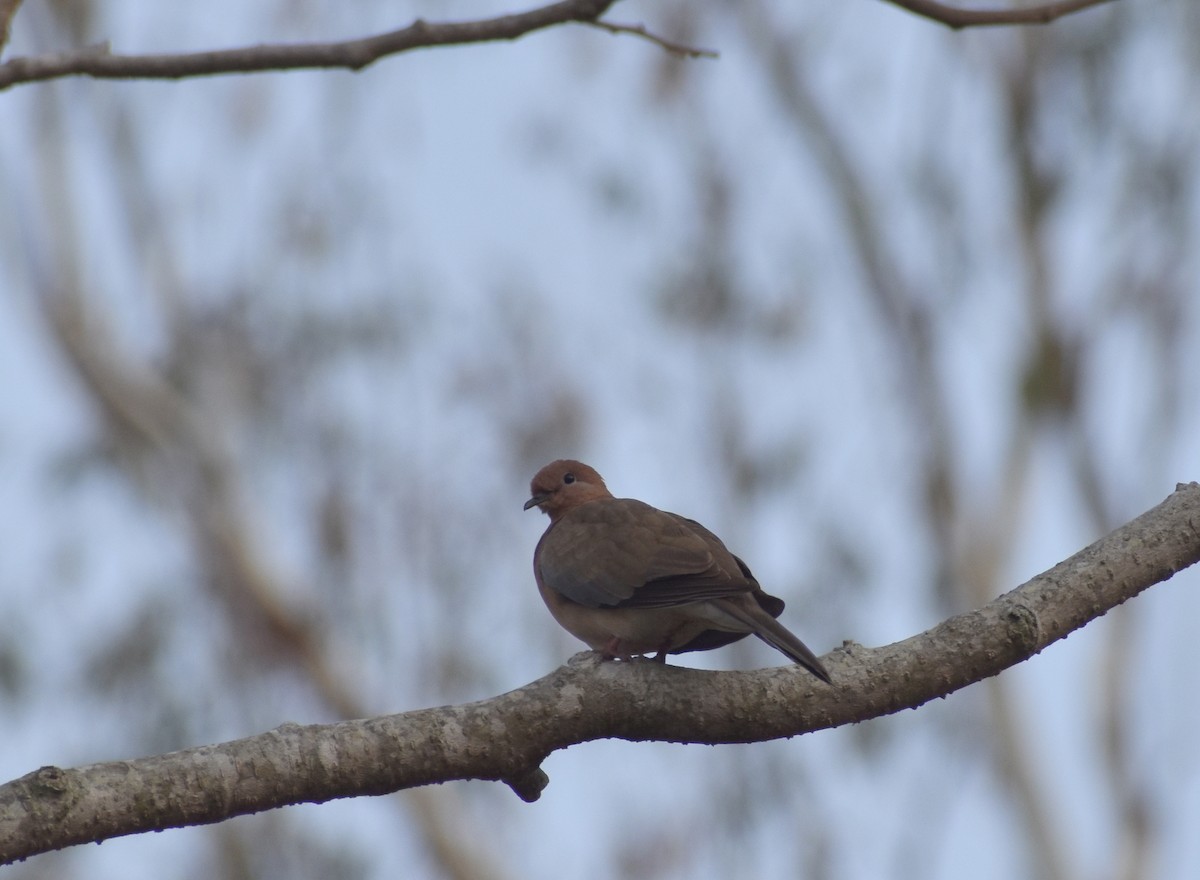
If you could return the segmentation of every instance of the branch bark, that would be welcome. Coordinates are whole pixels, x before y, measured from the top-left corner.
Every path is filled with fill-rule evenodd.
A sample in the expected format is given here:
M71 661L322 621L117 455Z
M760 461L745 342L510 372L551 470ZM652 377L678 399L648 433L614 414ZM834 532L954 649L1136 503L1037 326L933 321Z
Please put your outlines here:
M109 79L171 79L222 74L321 68L342 68L358 71L382 58L415 49L516 39L531 32L566 23L596 21L616 0L565 0L524 12L476 21L431 23L418 19L407 27L379 35L344 41L297 44L272 44L191 53L142 55L112 55L106 43L52 56L15 58L0 65L0 91L18 84L78 75Z
M1039 576L977 610L957 616L905 641L872 650L850 642L824 659L837 684L830 689L792 666L747 672L708 672L644 662L602 662L585 653L545 677L510 693L479 702L326 725L287 724L258 736L136 760L100 763L73 769L45 767L0 787L0 864L63 847L148 831L207 823L291 804L388 793L417 786L463 779L504 780L526 801L535 800L548 781L539 764L553 751L600 738L717 744L763 741L853 723L919 706L1019 663L1147 588L1200 561L1200 483L1183 484L1161 504Z

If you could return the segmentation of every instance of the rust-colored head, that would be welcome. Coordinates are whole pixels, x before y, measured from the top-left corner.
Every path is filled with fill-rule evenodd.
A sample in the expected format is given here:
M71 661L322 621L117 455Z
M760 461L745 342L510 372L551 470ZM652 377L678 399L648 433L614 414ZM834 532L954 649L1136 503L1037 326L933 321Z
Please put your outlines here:
M607 488L602 477L590 466L574 460L556 460L542 468L531 481L531 497L524 505L525 511L535 506L548 515L552 522L579 505L592 501L613 497Z

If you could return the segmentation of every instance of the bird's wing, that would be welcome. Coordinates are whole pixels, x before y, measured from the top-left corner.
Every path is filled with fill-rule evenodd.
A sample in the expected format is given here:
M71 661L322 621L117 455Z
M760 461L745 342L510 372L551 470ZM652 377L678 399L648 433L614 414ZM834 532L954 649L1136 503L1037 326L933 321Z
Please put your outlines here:
M571 600L590 607L668 607L747 592L758 588L745 566L733 557L715 536L696 523L628 498L589 502L571 511L545 533L537 549L538 571L543 583Z

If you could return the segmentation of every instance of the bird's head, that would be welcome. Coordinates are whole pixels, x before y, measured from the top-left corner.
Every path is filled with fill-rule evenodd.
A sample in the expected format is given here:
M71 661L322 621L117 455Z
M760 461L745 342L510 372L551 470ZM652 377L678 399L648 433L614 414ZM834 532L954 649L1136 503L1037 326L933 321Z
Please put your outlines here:
M602 478L592 467L575 460L557 460L540 469L531 482L531 496L524 506L525 511L536 506L554 521L575 507L588 502L612 497Z

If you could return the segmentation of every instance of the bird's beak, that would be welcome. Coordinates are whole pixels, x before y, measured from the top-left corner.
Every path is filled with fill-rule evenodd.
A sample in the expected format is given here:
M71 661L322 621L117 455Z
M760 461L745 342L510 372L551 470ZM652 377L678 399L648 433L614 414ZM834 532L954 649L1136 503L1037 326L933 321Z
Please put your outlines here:
M527 511L533 507L538 506L545 502L548 498L548 494L541 494L535 495L525 502L523 509Z

